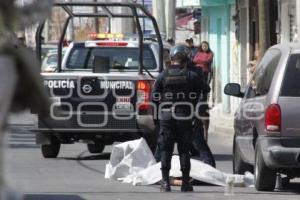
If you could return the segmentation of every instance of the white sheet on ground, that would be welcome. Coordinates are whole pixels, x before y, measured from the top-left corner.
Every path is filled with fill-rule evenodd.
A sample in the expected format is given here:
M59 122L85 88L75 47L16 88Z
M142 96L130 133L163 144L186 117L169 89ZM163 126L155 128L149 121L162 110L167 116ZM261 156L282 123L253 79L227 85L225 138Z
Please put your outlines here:
M148 185L156 183L161 180L161 173L160 168L161 164L156 162L151 151L148 146L145 140L142 137L141 139L125 142L114 146L111 155L110 162L106 165L105 178L118 180L126 183L130 183L134 185ZM229 179L233 179L234 185L241 187L253 187L254 183L253 175L249 172L247 172L243 175L230 174L222 172L198 160L191 159L191 169L190 176L194 179L215 185L224 186ZM181 177L179 157L175 154L172 158L172 167L170 171L170 176L177 177Z

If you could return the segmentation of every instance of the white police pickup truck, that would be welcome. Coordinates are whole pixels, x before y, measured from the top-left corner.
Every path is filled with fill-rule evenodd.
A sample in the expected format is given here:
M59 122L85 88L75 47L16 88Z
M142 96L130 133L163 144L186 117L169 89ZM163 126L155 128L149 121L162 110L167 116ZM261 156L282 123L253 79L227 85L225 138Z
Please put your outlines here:
M63 59L59 54L57 73L42 73L45 86L53 103L50 108L50 116L46 118L38 116L36 140L41 146L42 153L45 158L54 158L58 155L61 144L71 144L75 142L86 142L90 153L101 153L105 146L117 141L125 141L144 136L152 150L157 142L157 130L153 118L153 111L150 100L150 96L154 78L164 68L163 53L167 59L170 46L162 43L157 26L154 18L149 18L154 22L154 26L157 36L156 40L148 40L143 37L142 32L138 27L139 36L134 38L126 38L121 34L91 34L96 39L83 42L73 42L68 48ZM116 5L112 3L85 3L81 5L107 7ZM121 4L131 8L145 10L138 4ZM77 3L59 3L58 6L72 6ZM42 32L40 25L37 34ZM148 12L143 12L148 16ZM40 49L37 49L38 54Z

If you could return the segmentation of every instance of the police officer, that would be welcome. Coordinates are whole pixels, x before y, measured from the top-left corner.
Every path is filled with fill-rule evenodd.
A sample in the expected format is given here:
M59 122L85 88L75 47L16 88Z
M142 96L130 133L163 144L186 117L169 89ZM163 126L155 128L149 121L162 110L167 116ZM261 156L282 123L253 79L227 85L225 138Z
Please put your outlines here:
M216 166L215 160L211 151L207 143L207 135L208 127L205 122L209 123L209 116L208 105L203 102L207 102L207 93L204 91L200 96L198 100L201 105L198 110L197 112L199 112L199 116L203 117L208 119L204 120L205 119L194 118L193 125L194 123L193 135L191 153L191 157L198 160L210 165L215 168ZM191 48L189 48L188 61L188 69L196 73L200 76L202 80L204 80L203 75L202 69L198 67L195 66L193 62L193 53L191 52ZM156 160L160 159L157 154L155 156Z
M190 37L185 40L185 41L188 46L189 52L188 56L189 58L189 59L193 60L193 59L197 52L197 48L195 47L194 42L192 37Z
M192 143L191 154L191 158L201 161L213 167L217 167L216 166L215 160L211 151L204 136L206 135L205 133L203 121L202 119L194 118L193 123L193 132ZM204 117L210 117L208 116L204 113L208 113L206 104L203 103L207 101L207 95L206 91L203 91L198 100L198 102L202 104L197 112L199 112L199 116ZM192 65L192 61L190 59L190 49L188 48L189 51L187 64L188 70L192 71L202 78L202 72L201 68L196 67ZM159 146L157 146L156 150L154 155L157 162L161 162L161 151Z
M152 98L155 103L159 104L160 132L158 142L161 160L162 181L161 182L161 191L170 191L169 172L171 165L171 160L175 141L177 143L182 174L182 183L181 190L182 192L193 191L193 187L189 181L190 167L190 152L192 137L192 124L194 108L193 107L194 103L198 101L198 95L203 91L207 93L210 89L195 72L192 71L187 68L188 54L188 48L184 45L176 45L171 50L170 54L171 62L171 66L165 70L158 76L154 86Z

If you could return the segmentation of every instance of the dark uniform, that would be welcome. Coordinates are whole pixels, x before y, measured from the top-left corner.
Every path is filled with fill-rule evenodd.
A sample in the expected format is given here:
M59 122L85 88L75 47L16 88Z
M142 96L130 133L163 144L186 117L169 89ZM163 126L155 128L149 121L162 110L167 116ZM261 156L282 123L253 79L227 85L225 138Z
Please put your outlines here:
M201 79L201 77L194 72L181 65L171 65L170 67L159 75L154 85L153 96L153 101L161 104L161 109L159 109L160 119L160 133L158 143L160 152L162 176L163 178L161 187L162 191L170 191L169 175L169 171L171 167L171 160L173 152L174 143L177 142L179 155L183 181L181 191L194 191L189 181L190 163L190 153L192 142L192 133L193 135L192 124L194 108L189 105L194 105L198 100L200 92L209 92L209 87ZM174 106L174 104L179 104L183 103L186 105L180 105ZM184 117L187 119L179 119L176 117ZM172 48L177 48L176 46Z
M193 125L192 147L191 150L191 157L197 160L201 161L214 167L216 166L214 157L204 137L205 133L203 121L200 119L194 118ZM191 64L191 61L188 56L189 61L188 62L188 70L190 70L196 73L196 74L202 78L202 71L200 68L196 67ZM159 146L157 146L155 153L155 158L157 162L161 162L161 151ZM209 117L209 113L207 116L207 111L205 110L209 107L203 105L199 111L201 116ZM205 90L203 95L203 92L199 99L200 102L206 102L207 97L206 96Z
M208 120L204 120L196 118L195 118L193 122L194 126L192 144L191 153L191 157L193 158L201 161L212 166L212 167L216 167L215 160L211 151L207 143L207 134L209 123L209 119ZM196 73L200 76L202 80L204 80L203 75L201 68L195 66L193 62L193 58L194 54L190 52L188 58L189 59L188 64L188 68ZM209 117L208 105L202 105L199 110L199 115L205 117L205 118L209 118ZM207 102L207 93L202 93L201 97L199 98L199 102ZM158 158L156 154L156 159Z
M208 104L202 104L207 101L207 93L202 93L198 101L202 103L198 111L200 116L203 117L208 118L208 119L201 119L195 118L193 122L194 127L193 128L193 140L192 144L191 153L192 158L199 160L214 167L216 167L216 165L215 160L211 151L207 143L208 135L207 131L208 131L209 120L209 115ZM200 68L191 66L193 67L189 67L189 69L195 72L200 76L202 77L202 72Z
M197 119L194 119L194 129L193 136L191 153L191 157L198 160L203 162L213 167L217 167L216 166L215 160L211 151L204 137L204 129L203 120L199 119L195 118Z

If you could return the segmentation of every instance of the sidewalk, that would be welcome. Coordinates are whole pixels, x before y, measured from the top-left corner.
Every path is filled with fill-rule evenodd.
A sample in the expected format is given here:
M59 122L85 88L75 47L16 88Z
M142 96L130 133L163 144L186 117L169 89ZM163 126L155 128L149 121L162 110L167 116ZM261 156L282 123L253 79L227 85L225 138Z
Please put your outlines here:
M233 114L224 113L222 110L222 105L218 105L216 106L210 110L210 121L209 132L213 133L222 134L229 134L233 135L234 133L233 121L234 117Z

